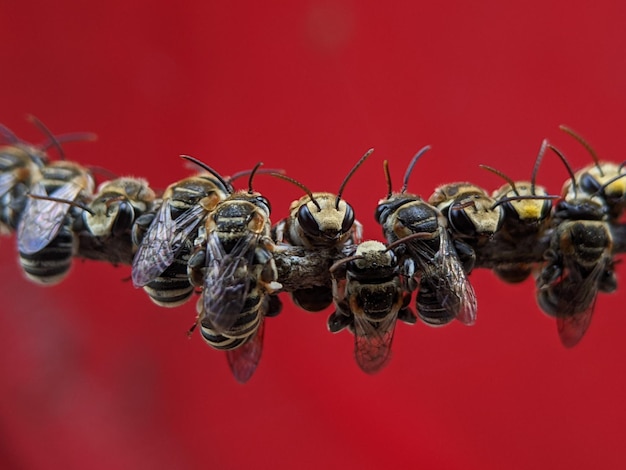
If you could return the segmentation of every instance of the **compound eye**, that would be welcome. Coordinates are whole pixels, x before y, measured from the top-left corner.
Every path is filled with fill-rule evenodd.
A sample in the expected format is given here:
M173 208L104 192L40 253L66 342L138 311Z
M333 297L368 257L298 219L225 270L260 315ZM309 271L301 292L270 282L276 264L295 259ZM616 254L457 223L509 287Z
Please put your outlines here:
M302 205L298 211L297 218L300 225L304 232L309 236L320 236L321 233L318 222L310 211L307 205Z
M379 204L376 208L374 216L375 216L375 220L381 225L385 222L388 217L390 211L389 210L388 206L385 204Z
M268 199L262 196L256 196L256 201L258 205L262 205L266 207L268 214L271 213L271 207L270 203Z
M346 203L346 209L344 217L342 223L342 227L341 229L342 233L346 233L350 230L354 223L354 212L350 205Z
M474 236L476 233L476 228L474 224L471 219L463 208L452 205L449 211L448 217L450 224L454 230L461 234L469 236Z
M582 190L588 193L595 193L601 189L600 183L592 176L589 173L585 173L581 178L579 183Z

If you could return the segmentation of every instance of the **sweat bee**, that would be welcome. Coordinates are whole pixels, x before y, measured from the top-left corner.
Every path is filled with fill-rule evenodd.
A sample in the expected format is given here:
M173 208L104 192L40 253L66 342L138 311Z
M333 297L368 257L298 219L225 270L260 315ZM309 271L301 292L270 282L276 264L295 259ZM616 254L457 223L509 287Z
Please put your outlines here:
M597 195L590 195L580 191L574 174L562 153L550 144L551 149L562 159L571 177L571 188L555 206L553 216L555 224L550 240L549 248L545 253L546 265L537 277L537 301L542 310L552 316L556 316L558 332L562 344L567 347L573 347L581 340L590 324L598 292L613 292L617 286L612 255L613 239L608 220L608 209L603 199ZM611 179L604 184L610 184Z
M207 216L218 204L229 196L233 190L230 184L215 171L203 163L189 156L182 157L201 166L206 172L183 179L168 186L163 194L162 201L156 213L151 212L138 217L133 228L133 243L137 248L132 265L132 282L137 287L143 287L154 303L165 307L174 307L185 303L191 296L194 289L188 278L187 264L193 250L193 244Z
M417 321L415 315L410 309L411 294L407 291L400 275L400 264L392 248L399 243L405 242L411 236L387 246L377 241L367 241L355 246L354 254L335 263L330 269L333 280L333 294L336 310L328 319L328 328L333 334L347 327L354 336L354 353L357 364L365 372L371 374L376 373L386 366L391 356L391 347L397 319L412 325Z
M536 186L536 175L542 159L548 146L548 141L544 140L541 146L535 162L530 181L520 181L516 182L498 170L485 165L479 166L496 174L509 182L492 193L496 206L501 206L503 212L502 225L495 235L494 242L498 244L500 252L509 252L514 257L517 252L532 251L531 246L541 238L549 227L552 205L551 200L559 197L548 194L542 186ZM514 263L502 263L493 269L496 275L506 282L513 283L518 283L523 281L532 273L533 263Z
M618 177L624 173L624 163L618 164L611 162L604 162L600 161L595 151L588 142L572 129L564 125L559 125L560 129L576 139L580 143L582 144L592 157L594 163L583 168L575 173L575 179L567 182L563 190L571 198L577 198L576 192L581 192L588 195L597 195L607 204L609 220L613 221L618 220L626 207L626 179ZM575 181L578 188L574 189L573 181Z
M362 224L356 220L352 206L342 199L342 195L347 183L355 172L373 152L371 148L361 158L348 173L341 184L336 195L328 192L312 192L302 184L292 179L282 175L278 175L302 188L308 194L291 203L288 217L278 222L273 230L273 239L278 243L287 243L293 246L300 246L308 249L340 251L347 246L360 243L362 239ZM294 303L304 310L315 312L320 311L328 307L333 302L332 289L331 285L304 287L291 293Z
M475 294L466 274L473 266L473 249L460 240L454 241L450 237L446 218L439 209L423 200L417 195L406 193L409 178L416 162L431 147L425 146L413 157L406 171L402 188L399 193L393 193L387 161L384 166L388 189L387 197L379 202L375 215L377 222L382 226L384 235L388 242L392 243L414 234L421 234L403 244L395 251L401 256L404 273L409 281L409 288L413 290L417 284L419 288L416 298L416 309L421 320L430 325L444 325L456 318L467 326L475 323L477 306ZM463 252L470 261L470 265L464 266L456 250Z
M6 145L0 146L0 233L15 230L26 205L29 189L33 182L40 177L40 170L49 160L47 150L53 146L57 149L62 159L64 159L64 152L59 143L64 142L95 139L94 134L84 133L77 133L55 136L47 129L43 123L33 116L28 116L29 120L43 132L48 138L45 142L35 145L26 142L18 137L10 129L0 125L0 132Z
M78 164L66 161L54 161L41 168L39 177L31 186L30 195L17 228L17 240L21 266L29 279L42 284L54 284L62 280L69 271L77 241L72 229L73 221L81 216L73 205L86 204L94 189L94 180L89 171Z
M226 351L229 365L238 382L246 382L253 374L260 360L262 349L265 316L276 316L281 310L280 299L272 295L283 287L277 282L278 275L273 257L274 243L270 237L270 205L267 199L252 189L252 182L258 163L250 176L248 190L233 192L208 215L205 226L196 241L197 248L189 262L189 277L197 283L202 281L202 295L198 305L198 321L203 339L213 348Z

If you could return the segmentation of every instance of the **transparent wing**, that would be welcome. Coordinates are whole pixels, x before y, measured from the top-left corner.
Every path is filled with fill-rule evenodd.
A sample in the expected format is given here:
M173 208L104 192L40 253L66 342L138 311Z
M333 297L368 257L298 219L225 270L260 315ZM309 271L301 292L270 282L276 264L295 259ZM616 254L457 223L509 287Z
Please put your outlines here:
M17 237L18 241L18 249L21 253L28 254L37 253L47 246L57 235L71 206L57 201L29 198L26 205L23 216L18 227ZM66 184L52 192L49 196L68 201L74 201L82 189L79 185L71 184ZM42 183L35 183L31 190L31 194L44 197L48 195Z
M251 281L249 268L253 261L256 244L257 236L251 233L239 240L232 249L230 253L226 253L217 234L213 232L208 236L207 251L207 269L205 277L203 293L203 304L205 317L214 329L222 334L228 334L242 312L251 287Z
M355 346L354 351L356 362L363 371L369 374L374 374L378 372L387 365L391 357L391 347L398 313L389 315L381 321L375 323L369 321L361 315L354 314L354 326Z
M598 291L598 282L601 274L605 267L605 263L599 263L582 282L573 282L569 276L563 279L560 283L553 287L553 289L558 289L558 298L562 300L562 304L558 306L557 321L557 329L560 340L564 346L570 348L575 346L582 338L590 325L594 310Z
M13 173L14 172L8 172L0 174L0 197L2 197L6 194L13 188L17 181L17 179Z
M144 286L154 280L170 266L187 239L189 239L204 219L205 211L202 206L196 205L182 214L176 220L172 219L170 201L164 201L147 231L134 257L132 267L132 279L135 286Z
M257 331L249 340L238 348L233 350L226 351L227 359L231 370L236 380L241 383L246 383L254 373L260 361L263 347L264 328L264 319L261 318Z
M447 312L450 319L454 318L467 325L472 325L476 322L477 303L474 291L464 270L448 233L444 227L439 227L439 247L436 253L428 260L419 262L420 272L416 273L416 277L421 276L421 285L428 284L427 292L432 292L436 299L437 305ZM425 246L424 250L431 249Z

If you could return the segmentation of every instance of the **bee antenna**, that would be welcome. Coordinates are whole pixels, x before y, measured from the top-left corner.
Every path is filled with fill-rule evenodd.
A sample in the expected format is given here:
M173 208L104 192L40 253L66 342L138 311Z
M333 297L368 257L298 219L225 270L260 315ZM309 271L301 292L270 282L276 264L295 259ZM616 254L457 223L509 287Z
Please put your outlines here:
M230 183L235 180L248 175L253 171L250 168L249 170L245 170L237 172L230 176L225 179ZM274 173L279 174L284 174L286 173L284 169L277 169L263 168L257 170L257 174L270 174Z
M520 195L516 187L515 183L510 177L499 170L496 169L490 166L482 164L479 164L479 167L486 170L491 172L499 176L509 183L511 186L516 196L520 196Z
M66 200L49 196L45 196L37 195L29 193L28 196L34 199L46 200L61 203L67 204L72 206L77 207L91 214L91 215L95 215L95 212L87 206L75 201Z
M90 165L86 167L93 173L97 173L103 176L104 176L110 180L117 179L119 178L119 175L103 167L91 165Z
M575 195L577 195L577 185L575 176L573 171L569 163L563 153L551 144L548 143L548 147L559 157L564 164L570 176L574 190Z
M257 171L263 164L263 162L258 162L251 171L248 182L248 193L250 194L254 193L252 185L253 179Z
M536 177L541 162L545 154L548 144L548 139L543 139L539 152L536 158L531 177L531 194L535 194L536 181Z
M306 192L306 193L319 211L321 211L321 207L317 201L314 197L310 189L300 182L284 174L274 172L270 172L270 176L274 176L289 182L297 186Z
M384 172L386 180L388 192L387 195L387 199L391 198L392 192L392 187L391 176L390 176L388 160L384 160L383 165Z
M399 239L387 245L386 249L383 251L389 251L395 248L400 245L405 243L413 239L432 239L434 235L431 233L420 232L418 233L414 233Z
M408 166L404 176L403 185L400 192L403 194L406 190L408 186L408 183L410 176L417 161L425 152L431 149L431 145L426 145L415 154Z
M61 160L66 160L65 152L62 148L60 143L56 137L52 133L43 123L43 122L31 114L27 115L27 119L39 129L43 134L47 136L50 142L49 145L54 146L57 150L59 154Z
M180 157L195 164L211 174L212 175L217 178L220 183L226 188L229 193L232 193L231 185L216 171L205 163L189 155L180 155Z
M604 176L603 172L599 163L599 159L595 151L588 142L572 129L564 125L560 125L559 129L565 132L577 140L581 144L582 144L592 157L597 168L601 176Z
M98 140L97 134L89 132L75 132L71 133L67 133L55 136L55 140L59 143L78 142L92 142ZM54 145L54 141L50 140L41 145L45 149L49 148L50 146Z
M339 188L338 193L336 198L335 209L339 209L339 204L344 188L348 181L354 173L364 162L373 152L375 150L372 148L367 151L348 173L341 184Z
M354 255L342 259L336 262L329 268L329 272L332 273L337 270L340 266L354 260L358 259L362 259L364 257L361 255Z
M507 202L521 200L552 200L559 199L561 196L553 195L537 195L533 194L531 195L521 195L506 197L501 199L497 201L492 205L491 210L495 209L498 206L503 204Z
M0 125L0 133L8 143L13 144L20 142L20 140L10 129L5 126L1 124Z

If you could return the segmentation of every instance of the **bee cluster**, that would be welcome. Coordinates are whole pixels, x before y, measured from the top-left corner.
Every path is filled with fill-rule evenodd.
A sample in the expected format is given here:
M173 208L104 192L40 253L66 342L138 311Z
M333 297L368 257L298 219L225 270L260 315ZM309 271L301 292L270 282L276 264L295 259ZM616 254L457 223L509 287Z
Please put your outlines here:
M335 310L328 319L328 329L334 333L346 329L353 335L355 358L362 371L375 373L388 364L396 322L414 323L419 319L428 325L441 326L456 320L470 326L476 321L477 301L468 277L474 268L491 268L504 282L517 283L535 276L538 306L557 321L559 338L567 348L576 345L587 331L598 292L613 292L617 287L614 269L616 254L626 251L626 235L619 219L626 205L626 180L623 165L600 161L588 143L571 129L560 126L586 148L594 162L574 174L564 154L544 139L529 181L515 181L493 167L480 166L502 177L506 183L492 194L469 182L443 184L427 200L406 191L414 165L431 147L423 147L410 161L400 190L394 193L386 160L384 166L388 190L374 212L386 241L362 240L362 229L350 204L341 197L348 180L374 150L369 150L345 177L337 193L311 192L305 185L277 171L259 169L260 165L226 178L204 163L190 156L181 156L199 167L199 172L158 191L141 178L122 177L103 182L96 190L92 170L65 159L61 143L93 139L92 133L53 135L40 121L30 118L46 134L46 141L36 146L24 141L4 126L0 126L0 232L16 232L20 263L27 278L39 284L58 284L68 273L74 256L132 266L132 284L143 288L154 303L167 307L180 306L198 292L196 326L209 346L224 351L236 380L246 382L254 372L261 357L265 319L281 312L280 292L288 292L296 306L315 313L333 305ZM262 171L301 188L306 195L291 204L288 217L272 226L269 201L253 189L254 176ZM536 183L537 170L548 149L560 158L570 175L560 196L552 195ZM234 190L233 181L247 176L247 189ZM55 147L61 158L53 161L47 153Z

